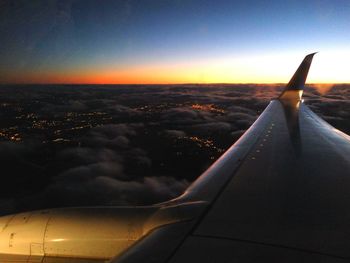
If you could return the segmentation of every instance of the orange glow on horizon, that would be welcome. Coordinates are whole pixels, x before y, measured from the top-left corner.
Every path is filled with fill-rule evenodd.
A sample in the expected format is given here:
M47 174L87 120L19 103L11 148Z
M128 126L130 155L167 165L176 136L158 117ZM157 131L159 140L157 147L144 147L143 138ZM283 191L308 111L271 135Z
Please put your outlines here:
M281 83L287 83L303 58L294 54L269 54L259 57L229 57L212 59L208 58L194 62L151 63L147 65L130 66L122 68L120 65L100 66L98 65L74 69L66 69L54 71L27 72L20 74L17 72L9 75L1 81L2 83L25 84L158 84L209 83L258 83L262 84ZM322 57L316 55L308 77L308 83L317 83L328 84L321 86L323 90L331 84L340 83L349 83L350 79L346 69L346 64L350 59L350 52L337 56L326 54Z
M319 84L315 84L311 86L316 89L321 95L324 95L330 91L334 86L334 84L328 83L317 83Z

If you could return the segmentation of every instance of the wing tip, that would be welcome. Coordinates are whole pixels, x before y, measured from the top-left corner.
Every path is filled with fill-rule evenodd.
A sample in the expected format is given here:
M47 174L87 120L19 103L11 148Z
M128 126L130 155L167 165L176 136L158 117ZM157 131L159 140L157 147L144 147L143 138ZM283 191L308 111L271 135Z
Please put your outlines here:
M318 52L314 52L305 56L305 57L289 82L286 86L282 93L279 97L279 99L285 101L285 100L290 101L300 101L301 99L305 84L306 80L312 60L315 54L319 53Z
M318 52L319 51L315 52L309 54L305 56L304 60L310 60L309 63L311 63L313 58L315 54L320 53Z

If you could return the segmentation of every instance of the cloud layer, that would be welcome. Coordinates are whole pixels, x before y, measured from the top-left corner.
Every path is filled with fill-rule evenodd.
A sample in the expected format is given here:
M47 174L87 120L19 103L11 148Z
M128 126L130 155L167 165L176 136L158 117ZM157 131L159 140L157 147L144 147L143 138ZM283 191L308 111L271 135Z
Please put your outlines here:
M277 86L270 87L263 85L176 85L171 86L1 86L0 116L3 120L1 128L0 155L2 170L2 181L6 188L0 195L0 214L50 207L104 205L140 205L161 202L179 195L226 149L239 138L254 121L272 99L279 94L281 87ZM309 87L305 94L305 101L315 112L335 126L348 133L350 132L349 87L338 85L321 95L315 88Z

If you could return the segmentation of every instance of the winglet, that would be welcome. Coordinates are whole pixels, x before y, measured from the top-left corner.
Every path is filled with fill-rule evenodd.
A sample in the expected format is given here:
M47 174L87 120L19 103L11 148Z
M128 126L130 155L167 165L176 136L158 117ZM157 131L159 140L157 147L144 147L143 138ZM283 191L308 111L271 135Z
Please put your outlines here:
M279 97L280 100L284 101L297 102L301 100L302 95L304 88L305 83L308 73L313 57L317 52L310 54L306 56L298 68L289 82L286 86L282 93Z

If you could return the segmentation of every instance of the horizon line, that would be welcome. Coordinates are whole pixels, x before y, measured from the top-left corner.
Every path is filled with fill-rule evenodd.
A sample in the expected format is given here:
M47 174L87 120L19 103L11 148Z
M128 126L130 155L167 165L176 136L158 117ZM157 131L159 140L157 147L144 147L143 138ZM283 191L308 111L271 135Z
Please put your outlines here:
M247 82L234 82L230 83L226 82L215 82L211 83L205 82L191 82L187 83L0 83L1 87L3 85L14 85L12 86L19 85L73 85L126 85L142 85L146 86L155 85L285 85L289 82L264 83L264 82L260 83L254 82L249 83ZM314 83L307 83L304 85L350 85L350 82L322 82L318 83L316 82Z

